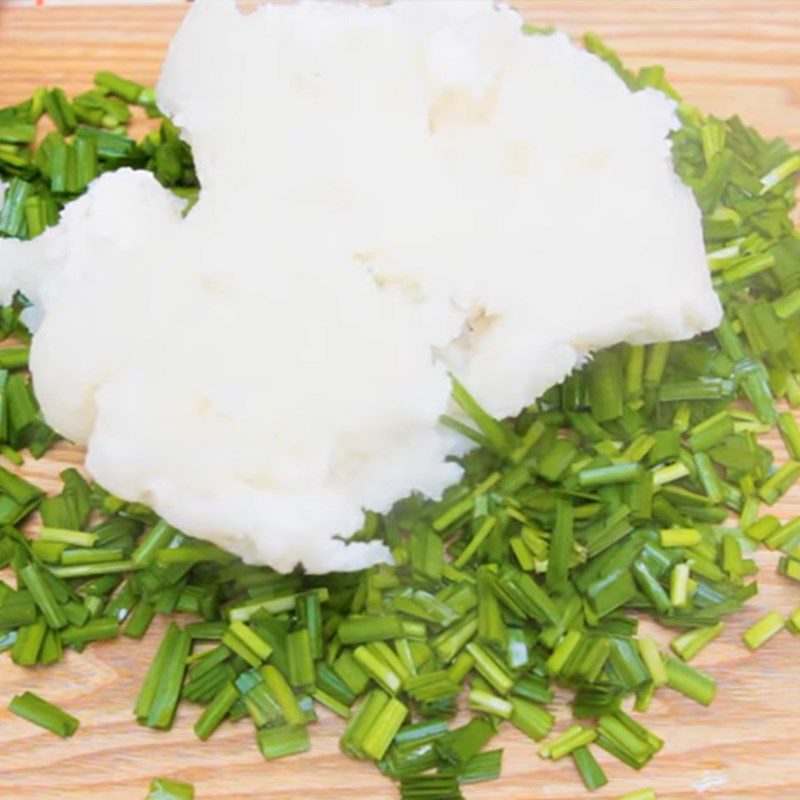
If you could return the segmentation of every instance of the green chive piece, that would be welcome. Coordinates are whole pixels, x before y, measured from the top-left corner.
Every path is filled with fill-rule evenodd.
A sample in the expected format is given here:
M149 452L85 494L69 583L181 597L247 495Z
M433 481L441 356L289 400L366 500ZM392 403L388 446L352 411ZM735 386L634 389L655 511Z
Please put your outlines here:
M548 554L548 565L546 579L547 586L552 590L562 589L566 585L570 561L572 556L574 539L573 532L573 510L572 505L562 500L558 500L556 506L556 517Z
M286 722L291 725L303 725L308 721L307 716L300 706L290 686L278 669L270 664L265 664L258 671L280 707Z
M235 685L232 682L225 684L206 707L203 713L194 726L194 730L199 739L204 740L208 739L227 715L239 697L239 693Z
M585 747L597 738L597 733L594 729L588 728L584 728L579 725L574 725L539 749L539 755L544 758L548 758L555 761L569 754L574 750L578 748Z
M73 735L79 726L79 720L29 691L14 697L9 706L9 710L16 715L63 738L67 738Z
M800 606L789 615L789 616L786 622L787 629L794 635L800 634Z
M475 689L469 691L468 700L469 709L480 712L500 717L504 719L510 719L514 711L514 707L511 702L490 693Z
M502 760L502 750L480 752L461 765L456 768L455 774L460 785L494 780L500 777Z
M771 505L778 501L800 477L800 462L791 460L782 466L764 482L758 491L759 496L767 503Z
M576 766L587 789L591 791L601 787L608 783L608 778L600 765L596 760L587 746L582 746L572 750L571 755Z
M414 775L401 777L400 786L400 800L463 800L463 796L460 791L457 777L449 775Z
M60 634L61 642L66 645L84 645L91 642L115 638L119 636L119 624L116 619L108 617L101 617L90 620L82 625L71 625L63 629Z
M18 571L26 586L50 627L57 630L66 627L67 620L62 609L56 599L50 585L46 582L43 573L35 563L30 563Z
M687 631L674 638L670 643L670 649L684 661L689 661L722 633L725 627L724 623L720 622L715 625L703 628L698 628Z
M136 702L135 714L139 723L154 728L169 729L172 724L179 699L185 671L186 661L191 645L191 636L172 622L166 632L146 677Z
M129 103L135 103L139 102L144 90L143 86L133 81L123 78L116 74L108 71L101 71L96 74L94 78L95 84L106 89Z
M477 754L489 740L494 733L494 729L488 721L479 717L473 719L462 727L450 732L447 736L437 740L436 747L442 757L447 761L454 764L463 764Z
M304 725L286 725L273 728L262 728L258 733L258 745L263 757L267 760L271 760L305 752L310 749L310 741L307 729Z
M77 126L77 120L73 109L63 90L59 88L55 88L46 94L44 98L44 109L50 117L60 133L65 136L74 132Z
M716 693L716 684L713 678L684 662L671 658L667 658L665 663L667 674L667 685L699 703L705 706L710 705Z
M745 631L741 638L750 650L758 649L778 633L785 627L785 621L782 615L776 611L771 611Z
M272 647L255 632L244 623L234 619L230 624L228 630L222 637L222 643L236 653L253 667L258 667L272 655Z
M691 528L672 528L670 529L662 529L660 532L660 543L662 547L693 547L700 544L702 540L702 536L698 530Z
M381 711L377 718L361 740L360 747L364 755L375 760L380 760L385 754L408 714L408 708L395 698L390 698Z
M149 627L155 615L155 608L153 604L145 600L140 600L135 606L131 614L123 631L123 635L129 638L135 639L139 639L143 638Z
M681 563L674 566L670 575L670 603L676 608L681 608L687 605L689 598L689 580L690 566L685 563Z
M511 723L531 739L538 741L546 737L554 725L555 719L551 713L537 705L521 697L512 696L509 700L513 708L512 714L510 718Z
M41 618L30 625L19 627L16 632L16 640L11 648L10 654L13 661L20 666L32 666L36 664L43 646L48 630L47 623Z
M194 800L195 794L194 787L190 784L183 782L161 778L156 778L151 782L149 792L146 800Z

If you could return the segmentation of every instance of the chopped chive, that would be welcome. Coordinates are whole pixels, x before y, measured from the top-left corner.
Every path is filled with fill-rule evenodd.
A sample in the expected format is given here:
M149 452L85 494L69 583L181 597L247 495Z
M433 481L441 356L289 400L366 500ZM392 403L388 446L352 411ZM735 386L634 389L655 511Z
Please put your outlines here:
M155 608L152 603L145 600L140 600L135 606L131 614L123 631L124 636L134 639L141 639L147 631L155 615Z
M145 87L133 81L124 78L110 71L101 71L95 74L94 80L95 84L106 89L129 103L135 103L140 102L145 92Z
M90 642L116 638L119 634L119 624L116 619L108 617L101 617L96 619L92 619L82 625L71 625L63 629L60 634L62 643L68 645L83 645Z
M312 694L315 699L331 711L344 719L348 719L350 715L350 707L336 698L319 689L315 689Z
M315 673L309 633L307 628L302 628L292 632L287 636L286 643L289 662L290 682L296 689L306 689L314 687Z
M586 488L622 483L629 483L639 479L641 472L641 468L637 462L621 462L610 466L581 470L577 476L580 485Z
M360 742L360 747L364 755L375 760L380 760L385 754L408 714L408 708L395 698L390 698Z
M482 718L476 717L466 724L455 730L451 731L448 735L437 740L436 747L442 757L447 761L454 764L463 764L477 754L489 740L494 733L494 729L489 722Z
M259 673L266 683L270 691L278 703L287 723L291 725L302 725L306 723L307 719L288 683L277 669L270 664L266 664L259 669Z
M258 733L258 746L264 758L270 760L309 751L310 747L310 741L307 729L304 725L285 725L280 727L270 728L262 728Z
M554 725L555 719L551 713L535 704L521 697L512 696L508 699L513 708L510 720L513 725L534 741L538 741L546 737Z
M60 561L63 566L67 566L85 564L110 563L114 561L123 561L125 552L121 549L100 549L78 548L69 548L63 550L61 554Z
M669 529L662 529L660 532L660 543L662 547L693 547L701 543L702 537L698 530L691 528L673 528Z
M401 800L463 800L463 796L459 789L458 779L455 775L414 775L401 777L400 786L400 794Z
M792 551L791 557L783 557L779 560L778 571L785 576L800 582L800 559L800 546Z
M143 538L131 555L131 559L134 563L143 567L151 566L157 556L159 551L167 547L174 537L176 532L161 519Z
M456 768L455 774L459 783L464 784L482 782L496 779L500 777L503 750L494 750L479 753L461 765Z
M200 740L207 740L227 715L239 697L239 693L235 685L232 682L225 684L206 707L203 713L194 725L194 732Z
M586 788L591 791L607 784L608 780L602 768L596 760L587 746L574 748L571 753L574 763L580 774Z
M745 534L751 539L757 542L760 542L774 535L781 527L779 520L775 516L769 515L765 515L749 525L743 526Z
M539 756L553 760L558 760L569 754L574 750L578 748L585 747L597 738L597 733L594 729L588 728L584 728L579 725L574 725L539 749Z
M341 641L345 644L356 644L400 638L404 635L404 631L400 619L393 616L375 616L349 617L342 620L339 625L338 634Z
M468 704L470 709L480 712L500 717L504 719L510 719L514 710L513 704L509 701L487 692L474 689L469 692L468 699Z
M43 497L44 493L32 484L25 480L19 477L2 467L0 467L0 491L22 506L26 506L31 503L37 502Z
M771 505L778 501L797 480L800 476L800 462L796 461L790 460L773 473L762 485L758 491L760 497L766 502Z
M32 666L36 664L46 636L48 632L47 622L41 618L35 622L29 625L19 627L16 632L16 639L13 643L10 654L13 662L21 666Z
M716 684L713 678L684 662L671 658L667 658L665 663L667 674L667 685L699 703L705 706L710 705L716 693Z
M195 794L193 785L187 783L163 778L156 778L151 782L149 791L146 800L194 800Z
M9 710L16 715L63 738L67 738L73 735L79 726L79 721L74 717L27 690L24 694L15 696L9 706Z
M786 622L787 629L794 635L800 634L800 606L789 615L789 616Z
M30 563L18 571L26 586L50 627L57 630L63 628L68 624L64 613L39 567L35 563Z
M486 649L473 642L466 645L466 650L474 660L476 669L490 684L496 691L502 695L508 694L513 686L513 678L499 661Z
M66 566L55 566L50 568L50 572L56 577L64 579L78 578L82 578L94 576L107 576L113 573L125 573L139 569L139 565L135 562L131 560L118 560L113 561L94 563L88 563Z
M186 659L189 653L191 642L189 635L172 622L166 632L146 677L135 705L135 715L140 723L155 728L169 729L173 722L185 670Z
M681 608L687 605L689 601L689 580L690 566L685 563L675 564L670 574L670 603L676 608Z
M63 90L59 88L55 88L49 92L44 96L43 107L52 120L60 133L65 136L74 132L77 126L77 120L71 105Z
M559 590L566 585L570 561L573 550L573 508L571 504L562 500L558 500L556 506L556 517L548 553L548 564L546 578L547 586L552 590Z
M252 666L256 668L269 658L273 651L271 646L254 631L242 622L235 620L230 623L228 630L222 637L222 643L240 656Z
M721 634L725 627L724 623L720 622L715 625L703 628L698 628L686 631L673 639L670 643L670 649L684 661L689 661L703 649Z
M340 745L344 752L355 758L364 758L362 746L363 740L389 702L390 698L388 694L379 689L373 689L366 697L355 713L351 717L340 741Z
M746 646L751 650L758 649L778 633L785 627L785 621L782 615L776 611L771 611L745 631L742 638Z

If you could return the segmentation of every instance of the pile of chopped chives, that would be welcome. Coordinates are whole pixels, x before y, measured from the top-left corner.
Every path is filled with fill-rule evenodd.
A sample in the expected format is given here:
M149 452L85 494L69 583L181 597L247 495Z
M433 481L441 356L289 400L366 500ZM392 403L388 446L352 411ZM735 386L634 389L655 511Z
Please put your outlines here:
M780 140L765 140L736 117L721 121L680 103L681 128L672 136L675 167L700 204L710 267L725 313L718 330L685 342L607 348L512 420L493 420L456 381L452 392L465 417L442 419L478 445L463 458L464 478L437 502L413 495L384 517L368 513L358 540L380 539L390 545L396 562L355 574L286 575L244 564L235 556L176 531L143 505L124 502L66 469L60 496L48 498L25 480L0 467L0 566L13 569L16 587L0 582L0 647L21 665L55 664L64 650L121 635L141 639L156 614L189 613L198 621L168 627L135 704L140 724L168 730L181 701L199 705L194 731L204 741L223 723L249 718L256 746L267 761L306 751L319 705L345 719L341 750L353 758L370 760L398 783L402 798L461 798L460 785L499 777L503 752L490 747L499 727L509 724L537 743L542 759L570 759L588 790L608 782L592 751L598 746L638 771L660 750L663 742L622 707L631 695L635 712L646 711L655 692L672 689L705 706L715 698L715 679L688 663L723 631L725 619L756 593L755 562L747 555L759 545L782 552L779 572L800 582L800 518L784 523L761 511L777 502L800 476L800 429L792 412L778 410L777 400L800 406L800 239L790 219L800 155ZM94 89L70 99L60 89L40 90L20 105L0 110L0 176L10 184L0 218L0 235L31 238L56 222L60 209L100 173L127 165L152 171L164 185L191 201L199 192L190 152L167 119L138 143L125 133L134 103L158 119L152 91L110 73L98 73ZM26 372L29 336L20 319L25 297L0 310L0 334L21 344L0 351L0 452L19 466L22 448L39 458L57 438L42 418ZM11 711L64 737L75 732L77 720L28 692L12 701ZM591 34L585 45L613 66L631 88L652 87L679 98L658 67L631 73ZM757 649L782 630L800 632L800 607L786 619L772 611L743 634L747 648ZM575 725L551 739L553 684L572 689ZM642 614L676 630L669 655L636 631ZM757 436L778 428L791 458L779 467ZM190 798L189 785L157 778L150 798ZM463 690L472 718L462 726L452 724ZM36 510L43 528L30 538L18 527ZM44 113L57 128L36 144L36 122ZM645 789L628 798L655 798Z

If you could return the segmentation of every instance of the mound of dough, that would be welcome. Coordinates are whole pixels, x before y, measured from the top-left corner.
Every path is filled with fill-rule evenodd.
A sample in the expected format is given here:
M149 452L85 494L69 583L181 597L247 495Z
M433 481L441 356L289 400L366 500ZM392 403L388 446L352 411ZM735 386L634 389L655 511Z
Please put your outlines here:
M179 201L146 173L125 170L102 176L63 213L60 223L32 242L0 241L0 282L4 297L19 287L33 302L36 325L31 362L37 393L48 421L66 437L88 445L87 466L99 483L124 498L148 503L174 526L283 571L301 562L311 572L357 569L390 557L381 543L345 543L368 509L383 511L412 490L436 497L460 472L446 457L462 446L436 422L448 408L451 371L494 415L514 414L597 349L623 340L641 342L689 337L716 324L721 312L707 272L698 208L671 168L669 134L677 125L674 103L652 89L631 93L606 64L575 47L563 35L525 36L515 11L482 1L403 2L377 7L321 2L266 6L245 16L228 0L196 1L169 50L157 96L193 148L202 189L200 200L185 218Z

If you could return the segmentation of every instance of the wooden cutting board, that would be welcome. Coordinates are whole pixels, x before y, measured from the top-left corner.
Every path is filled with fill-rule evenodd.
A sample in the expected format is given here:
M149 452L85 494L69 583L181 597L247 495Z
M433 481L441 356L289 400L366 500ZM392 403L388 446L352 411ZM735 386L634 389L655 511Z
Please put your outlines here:
M373 800L396 797L396 791L372 766L348 760L337 751L341 722L325 715L314 728L312 753L269 764L258 756L248 722L225 726L207 743L197 742L190 729L198 711L184 707L172 733L158 733L138 727L130 714L137 691L164 626L158 622L143 643L124 641L98 644L50 669L17 669L6 656L0 657L0 798L136 800L145 796L150 779L159 775L194 782L198 799L343 800L352 796ZM645 722L667 742L663 752L640 775L600 753L612 782L593 796L610 799L642 787L655 787L661 800L705 797L746 800L800 799L800 640L784 632L757 654L749 654L738 641L742 631L770 608L786 612L800 604L800 588L774 574L775 557L761 553L761 595L731 621L724 636L695 661L719 679L718 699L709 711L666 689L658 693ZM665 64L672 81L690 102L718 115L740 114L766 134L781 135L800 147L800 0L650 0L644 3L633 0L524 0L516 3L531 22L556 25L576 36L590 28L604 37L633 68L650 63ZM74 93L89 86L95 70L111 69L147 84L153 84L170 37L186 10L185 4L152 5L144 2L126 7L35 7L0 0L0 106L23 99L39 84L57 84ZM508 730L497 741L505 749L503 779L466 788L466 797L487 800L536 800L584 797L584 790L569 759L554 764L540 760L531 742ZM26 689L40 693L81 718L81 729L66 743L13 717L5 709L12 695ZM64 444L23 472L46 489L55 490L60 469L82 462L81 450ZM783 519L800 513L800 486L776 510Z

